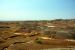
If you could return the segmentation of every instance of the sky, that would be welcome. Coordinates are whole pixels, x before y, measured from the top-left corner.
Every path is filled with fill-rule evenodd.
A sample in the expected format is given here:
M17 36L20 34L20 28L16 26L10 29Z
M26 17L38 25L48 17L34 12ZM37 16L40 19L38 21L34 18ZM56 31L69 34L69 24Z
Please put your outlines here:
M0 21L4 21L8 20L6 21L10 20L8 21L22 20L44 20L59 19L75 19L75 0L0 0Z

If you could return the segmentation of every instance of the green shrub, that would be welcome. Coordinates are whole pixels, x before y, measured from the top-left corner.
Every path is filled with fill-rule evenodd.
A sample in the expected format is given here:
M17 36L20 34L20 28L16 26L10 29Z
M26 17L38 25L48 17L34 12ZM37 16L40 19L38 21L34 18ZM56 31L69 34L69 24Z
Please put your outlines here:
M42 39L38 38L36 39L36 43L41 44L42 44Z

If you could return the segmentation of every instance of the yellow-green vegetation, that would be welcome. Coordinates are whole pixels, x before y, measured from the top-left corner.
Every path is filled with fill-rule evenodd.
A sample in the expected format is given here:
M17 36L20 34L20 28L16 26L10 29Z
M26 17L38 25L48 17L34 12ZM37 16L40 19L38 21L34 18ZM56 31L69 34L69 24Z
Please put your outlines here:
M35 42L39 44L42 44L42 39L40 38L36 38Z

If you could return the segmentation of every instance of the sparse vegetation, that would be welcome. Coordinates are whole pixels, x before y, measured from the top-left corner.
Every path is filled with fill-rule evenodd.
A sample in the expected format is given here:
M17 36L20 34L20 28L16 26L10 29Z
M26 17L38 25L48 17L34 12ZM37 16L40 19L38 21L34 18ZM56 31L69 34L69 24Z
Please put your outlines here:
M75 40L74 42L75 38L75 20L69 20L57 19L59 20L45 21L46 20L42 21L22 21L8 22L0 22L0 50L2 50L6 48L8 48L6 49L8 50L9 47L10 49L12 44L14 44L12 45L19 49L26 50L27 50L26 47L31 49L32 48L37 48L35 49L39 50L42 48L50 48L51 47L52 48L57 46L58 47L63 47L74 46L75 48ZM49 37L44 39L43 39L40 37ZM20 33L20 35L14 34L15 33ZM70 41L67 40L66 42L65 39L69 39ZM40 49L38 49L39 47ZM74 41L71 41L72 40Z

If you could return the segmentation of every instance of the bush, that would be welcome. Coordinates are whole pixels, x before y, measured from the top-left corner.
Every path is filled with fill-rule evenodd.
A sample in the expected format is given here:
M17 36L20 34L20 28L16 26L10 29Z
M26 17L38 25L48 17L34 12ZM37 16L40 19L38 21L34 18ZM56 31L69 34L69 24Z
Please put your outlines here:
M38 38L36 39L36 43L41 44L42 44L42 39Z

